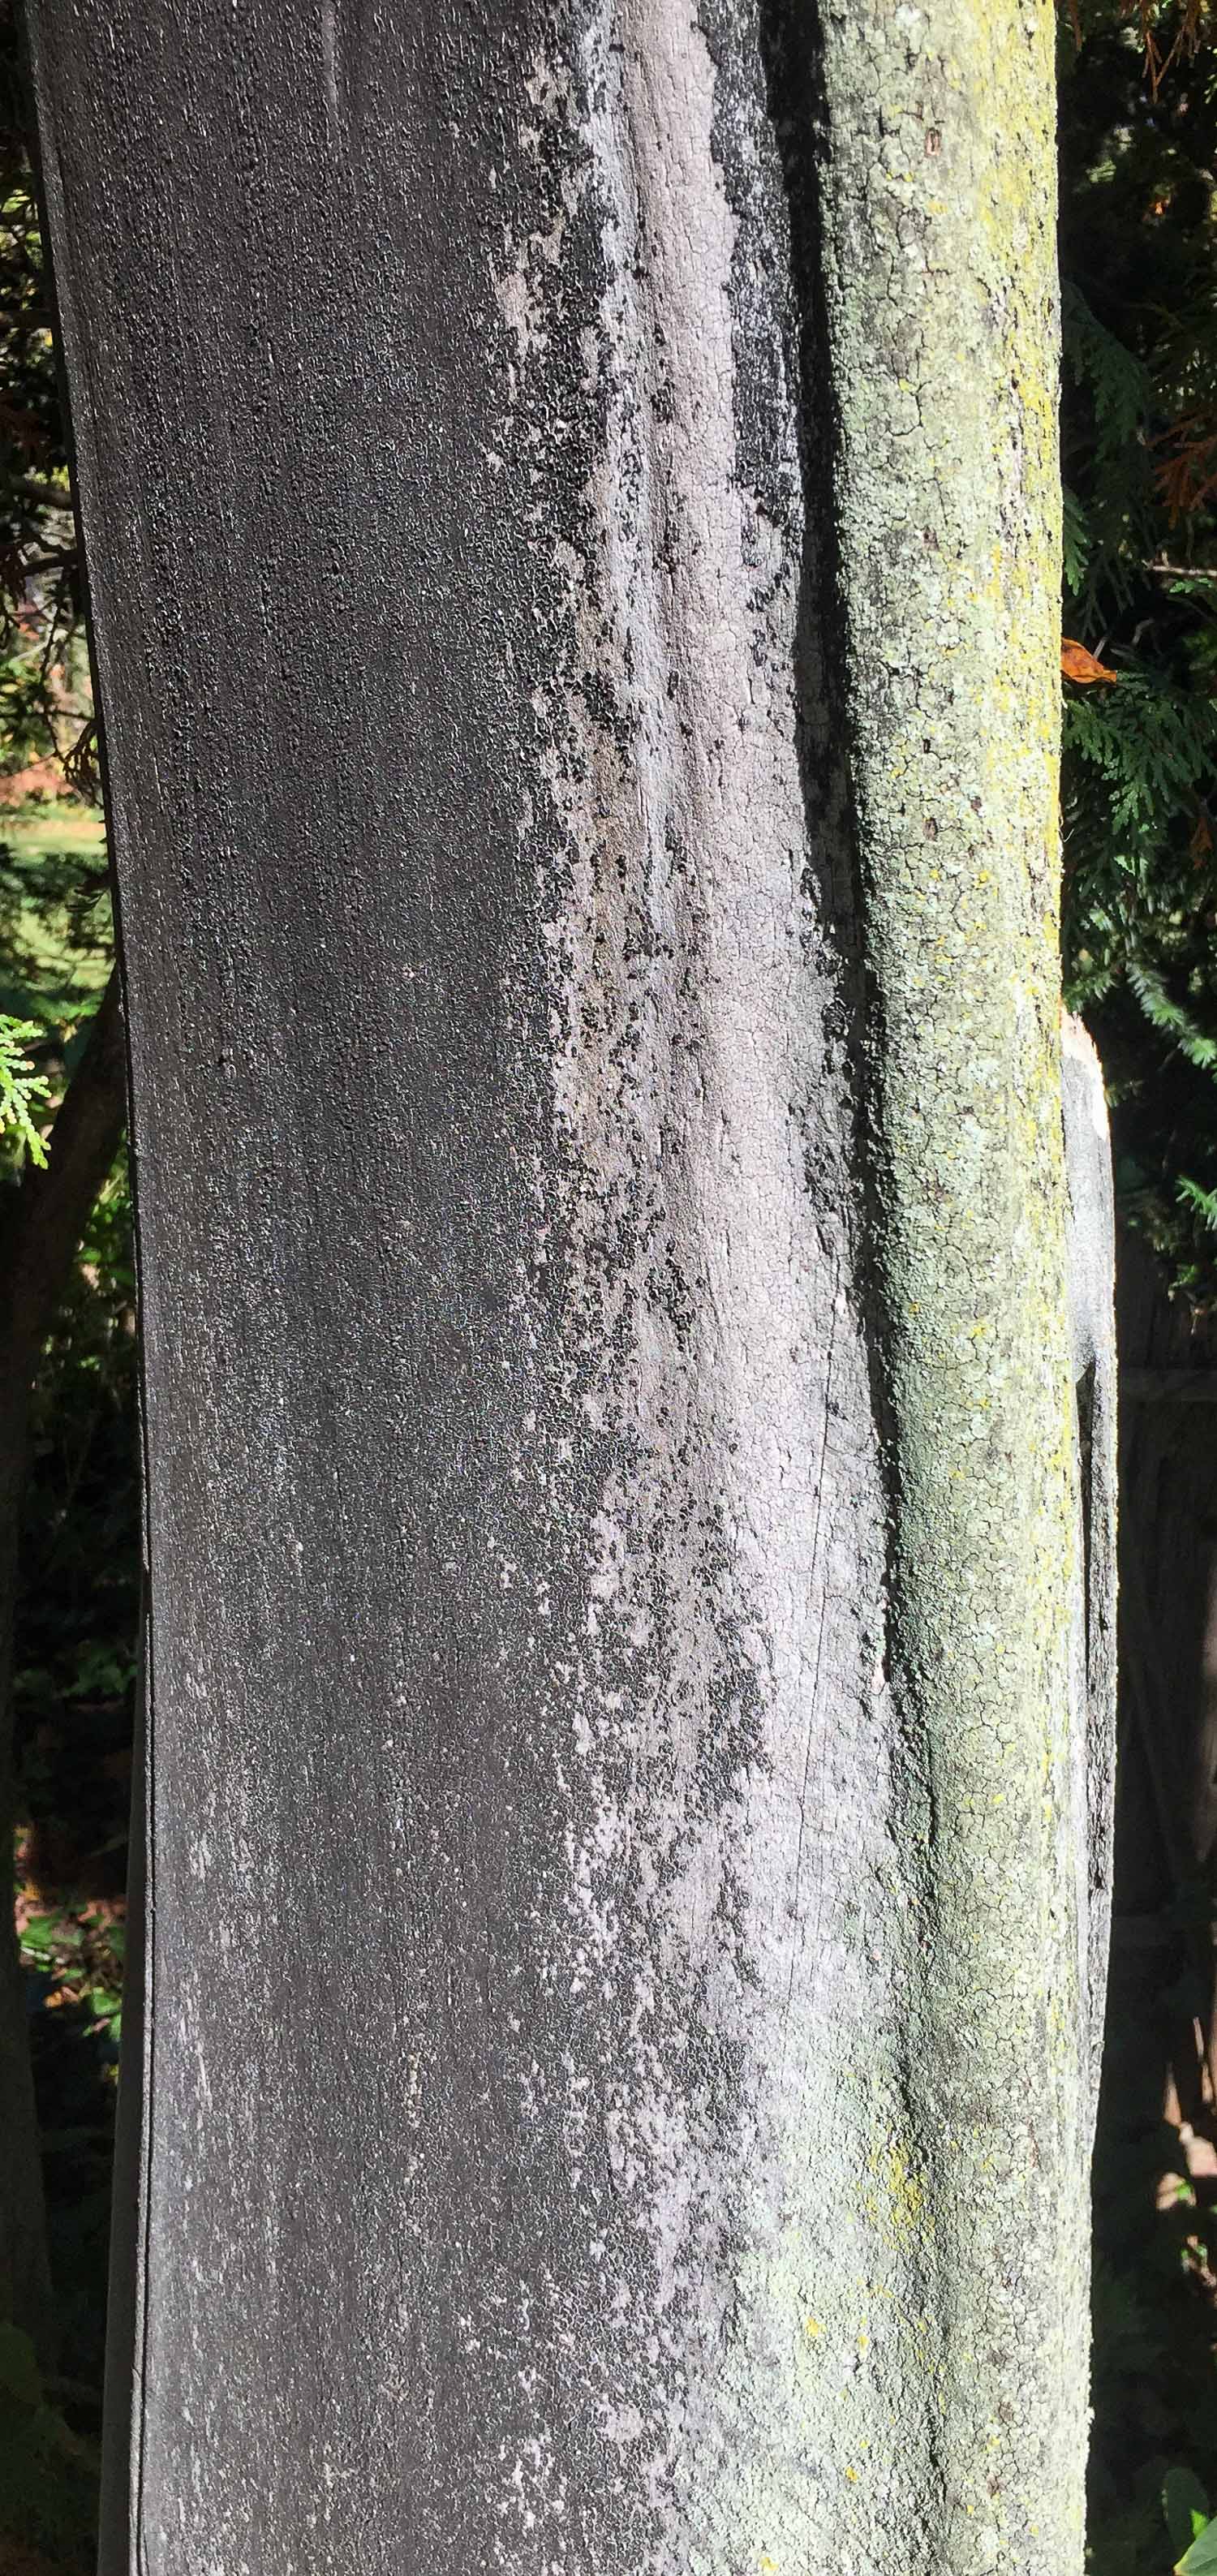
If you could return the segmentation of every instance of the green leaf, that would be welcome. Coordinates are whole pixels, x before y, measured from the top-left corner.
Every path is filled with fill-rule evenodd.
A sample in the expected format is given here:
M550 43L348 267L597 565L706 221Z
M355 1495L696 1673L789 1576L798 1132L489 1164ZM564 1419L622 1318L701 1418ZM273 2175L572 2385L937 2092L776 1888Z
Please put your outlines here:
M1082 590L1093 545L1085 509L1075 494L1067 486L1063 493L1063 543L1065 588L1073 595Z
M35 1165L45 1167L47 1158L43 1140L33 1118L49 1104L50 1088L46 1079L37 1072L28 1050L30 1042L38 1040L43 1033L35 1023L0 1013L0 1129L10 1128Z
M1193 2471L1183 2466L1172 2466L1165 2474L1162 2490L1162 2506L1173 2550L1180 2553L1186 2551L1205 2529L1210 2517L1210 2508L1206 2491Z
M1207 1190L1186 1175L1179 1175L1176 1186L1177 1197L1182 1205L1191 1207L1210 1230L1217 1233L1217 1195Z
M1214 2576L1217 2569L1217 2521L1209 2521L1202 2529L1181 2558L1176 2561L1176 2576Z

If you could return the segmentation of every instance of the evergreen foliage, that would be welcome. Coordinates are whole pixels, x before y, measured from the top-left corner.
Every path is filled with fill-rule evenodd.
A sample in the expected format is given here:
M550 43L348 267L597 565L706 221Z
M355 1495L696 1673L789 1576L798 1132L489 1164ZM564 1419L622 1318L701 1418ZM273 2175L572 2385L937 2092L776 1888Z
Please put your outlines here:
M1062 21L1061 80L1065 543L1064 628L1117 672L1114 687L1065 682L1062 802L1064 834L1063 937L1067 998L1090 1022L1105 1068L1114 1117L1118 1186L1125 1214L1148 1234L1177 1285L1201 1308L1217 1304L1217 178L1217 22L1207 10L1082 0Z
M40 2381L28 2342L0 2319L0 2564L8 2542L28 2544L55 2571L83 2570L94 2554L114 2097L118 2049L139 1528L134 1289L127 1168L121 1155L93 1210L37 1373L25 1494L11 1714L18 1776L17 1909L44 2169L62 2381ZM46 1136L82 1055L112 962L113 939L88 683L84 602L16 26L11 0L0 0L0 1249L6 1259L22 1221L26 1165L44 1161Z
M86 653L84 582L72 504L53 333L53 310L35 192L16 12L0 0L0 779L19 777L53 798L66 786L94 800L97 784ZM62 1089L60 1056L96 980L87 978L74 995L49 995L43 957L32 975L30 950L44 914L55 916L60 956L74 967L76 949L99 950L97 911L106 912L104 867L66 869L53 852L43 866L27 870L15 903L11 852L0 863L0 1148L10 1165L27 1153L42 1160L42 1133ZM109 945L107 917L99 944Z

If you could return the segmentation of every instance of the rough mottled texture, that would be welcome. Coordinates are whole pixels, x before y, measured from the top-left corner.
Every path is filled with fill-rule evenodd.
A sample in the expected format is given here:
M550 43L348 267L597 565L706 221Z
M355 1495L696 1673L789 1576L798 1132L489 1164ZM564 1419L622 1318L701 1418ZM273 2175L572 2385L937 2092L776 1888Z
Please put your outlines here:
M838 548L846 633L846 703L872 1016L869 1096L877 1171L883 1372L893 1498L890 1663L896 1725L923 1797L924 1988L910 2017L906 2161L922 2182L920 2218L941 2397L942 2565L1040 2572L1080 2564L1085 2406L1088 2090L1078 2074L1090 2051L1085 1672L1076 1651L1077 1449L1065 1298L1055 899L1059 473L1057 469L1052 0L956 0L863 9L825 0L821 22L824 301L837 439Z
M1053 537L1046 16L872 7L826 22L819 65L787 0L475 0L423 10L404 1L32 2L30 18L106 711L133 1056L150 1486L150 1988L133 2486L134 2558L151 2575L837 2576L838 2569L1073 2571L1081 2457L1086 1864L1073 1532L1076 1504L1051 910ZM924 30L950 220L948 281L917 253L931 215L899 175L926 96ZM1028 196L980 235L991 175L975 102L998 76ZM896 340L933 395L927 427L893 379ZM828 117L824 192L810 152L815 96ZM1042 408L1008 384L1014 333Z

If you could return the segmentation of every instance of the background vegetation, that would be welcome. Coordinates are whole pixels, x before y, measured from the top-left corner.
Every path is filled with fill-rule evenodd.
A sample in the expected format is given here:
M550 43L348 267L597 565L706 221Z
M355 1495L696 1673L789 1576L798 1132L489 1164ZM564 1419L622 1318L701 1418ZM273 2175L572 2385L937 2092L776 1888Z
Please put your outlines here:
M125 1159L112 1126L95 1176L75 1193L51 1313L43 1316L29 1421L0 1425L10 1453L0 1471L0 1598L5 1594L9 1504L23 1500L11 1691L15 1784L15 1905L40 2133L54 2302L53 2368L38 2364L29 2334L0 2313L0 2561L21 2576L45 2563L66 2571L92 2564L114 2098L119 2036L139 1527L134 1279ZM81 1066L112 967L113 940L84 630L84 600L13 8L0 9L0 1373L22 1374L31 1249L49 1213L46 1147Z
M1061 24L1060 75L1064 374L1062 430L1066 541L1064 627L1112 677L1064 684L1064 954L1067 993L1096 1036L1115 1113L1122 1209L1165 1261L1172 1282L1204 1309L1217 1299L1217 585L1217 60L1212 13L1196 7L1151 9L1109 0L1079 0Z

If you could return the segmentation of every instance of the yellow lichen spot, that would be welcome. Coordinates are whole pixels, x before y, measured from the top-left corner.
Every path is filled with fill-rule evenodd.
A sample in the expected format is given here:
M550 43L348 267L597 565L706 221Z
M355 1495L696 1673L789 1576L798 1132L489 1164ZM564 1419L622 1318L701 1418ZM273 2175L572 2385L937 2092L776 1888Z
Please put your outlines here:
M805 2321L805 2331L809 2338L813 2340L818 2339L823 2331L822 2323L816 2318L809 2315Z
M851 2483L857 2483L859 2479L859 2470L851 2464L848 2464L845 2469L844 2474L847 2480Z
M883 2152L872 2156L871 2167L886 2186L887 2207L884 2213L891 2233L897 2240L906 2237L920 2226L924 2211L924 2188L897 2145L891 2141Z

